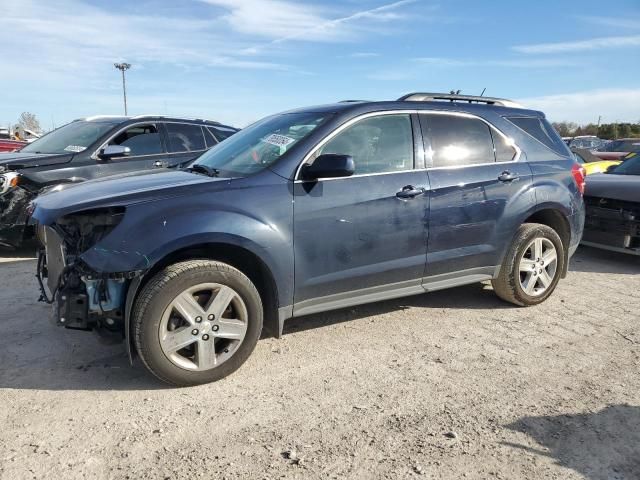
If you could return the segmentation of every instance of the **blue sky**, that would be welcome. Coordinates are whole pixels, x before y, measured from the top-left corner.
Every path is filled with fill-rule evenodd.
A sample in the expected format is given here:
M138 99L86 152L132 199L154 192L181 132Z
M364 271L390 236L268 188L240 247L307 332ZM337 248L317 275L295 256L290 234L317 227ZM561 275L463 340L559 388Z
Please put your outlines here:
M343 99L392 99L410 91L447 91L455 88L469 94L479 94L485 86L487 95L516 99L533 108L543 109L551 120L590 121L640 121L640 2L634 0L588 1L502 1L358 0L311 2L288 0L20 0L0 0L0 42L3 52L0 70L0 123L14 122L23 110L37 114L46 129L85 115L122 113L122 97L119 73L112 64L119 60L134 64L127 74L129 114L155 113L203 117L242 126L267 114L291 108Z

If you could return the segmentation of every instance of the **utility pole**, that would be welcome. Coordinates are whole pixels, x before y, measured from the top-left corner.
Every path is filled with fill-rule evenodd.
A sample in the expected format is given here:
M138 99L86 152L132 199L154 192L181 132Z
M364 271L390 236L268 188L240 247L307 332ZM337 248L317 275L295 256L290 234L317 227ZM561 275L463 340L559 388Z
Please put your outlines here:
M125 71L131 68L131 64L127 63L115 63L114 66L117 69L121 71L122 75L123 94L124 102L124 106L125 116L129 115L128 114L127 109L126 90L125 75Z

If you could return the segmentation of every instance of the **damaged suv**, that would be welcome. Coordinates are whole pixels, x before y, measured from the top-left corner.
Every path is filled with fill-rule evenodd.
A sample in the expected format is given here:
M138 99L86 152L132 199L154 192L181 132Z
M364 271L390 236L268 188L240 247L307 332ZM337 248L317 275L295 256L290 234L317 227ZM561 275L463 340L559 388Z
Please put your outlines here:
M122 337L131 357L136 353L155 376L173 385L193 385L217 380L233 372L249 357L264 329L280 337L287 318L489 280L498 296L518 306L536 305L548 298L567 271L569 259L579 244L584 223L584 172L542 114L501 99L440 94L410 94L389 102L346 102L285 112L260 120L204 154L184 170L168 170L88 182L38 197L33 214L44 249L38 268L44 299L54 303L56 324L69 328L112 332Z
M33 233L27 221L27 205L39 194L50 189L63 190L67 185L101 177L135 171L177 166L190 162L204 151L236 132L235 128L210 121L145 115L132 117L96 116L78 119L55 130L14 152L0 154L0 246L14 247L31 238Z

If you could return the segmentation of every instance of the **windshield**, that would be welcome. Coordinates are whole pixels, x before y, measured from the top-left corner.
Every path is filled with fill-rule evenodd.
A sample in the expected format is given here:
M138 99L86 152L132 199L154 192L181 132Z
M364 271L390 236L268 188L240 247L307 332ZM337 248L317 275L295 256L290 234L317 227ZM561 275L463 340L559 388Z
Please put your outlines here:
M640 175L640 155L634 155L626 160L622 163L607 171L607 173L611 174L630 175Z
M75 121L59 128L34 141L20 150L20 152L51 154L77 153L83 151L97 140L101 136L114 127L113 123L107 122L99 122Z
M265 118L238 132L199 157L195 163L219 171L221 175L236 176L245 176L263 170L273 163L327 119L331 114L312 112L301 113L281 114Z
M629 140L615 140L601 147L599 151L608 152L640 152L640 137L639 139Z

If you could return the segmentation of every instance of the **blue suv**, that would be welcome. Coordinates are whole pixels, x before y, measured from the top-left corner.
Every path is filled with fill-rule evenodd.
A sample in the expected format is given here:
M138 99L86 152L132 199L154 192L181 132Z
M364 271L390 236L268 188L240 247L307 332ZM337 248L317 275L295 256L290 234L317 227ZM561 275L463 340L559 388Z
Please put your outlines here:
M32 214L44 249L37 266L44 300L55 304L55 321L63 327L106 332L124 339L131 359L136 352L150 371L162 380L178 386L213 382L235 371L250 355L264 329L280 337L286 319L339 308L490 280L498 297L518 306L543 303L566 274L569 260L580 240L584 223L584 172L541 112L525 109L505 99L414 92L392 102L351 101L290 111L262 119L209 150L182 171L163 170L88 181L59 192L50 192L36 199Z

